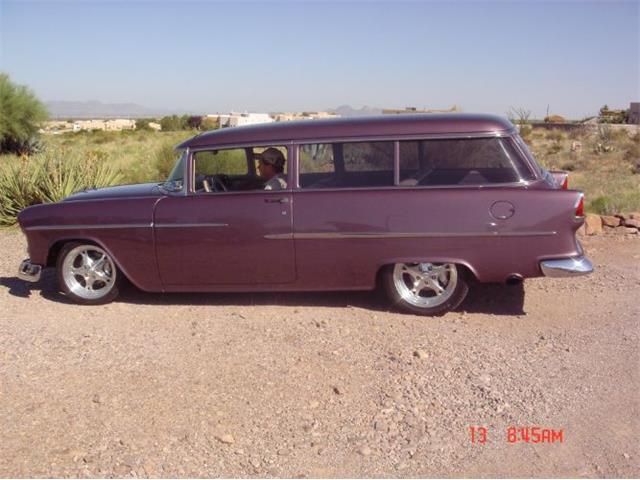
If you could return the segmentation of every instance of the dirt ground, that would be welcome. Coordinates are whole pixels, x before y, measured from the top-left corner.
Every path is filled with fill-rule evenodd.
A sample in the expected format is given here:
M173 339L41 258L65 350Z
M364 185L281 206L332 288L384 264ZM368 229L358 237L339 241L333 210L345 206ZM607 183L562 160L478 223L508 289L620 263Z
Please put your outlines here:
M482 286L455 312L439 318L424 318L387 311L384 301L375 293L323 294L148 294L130 289L115 303L100 307L81 307L67 303L56 289L50 272L39 284L25 284L14 276L26 246L19 230L0 231L0 477L305 477L416 477L433 476L636 477L640 475L640 327L640 238L596 237L583 243L597 270L592 276L573 279L528 279L524 287ZM507 428L541 426L563 432L563 443L509 443ZM471 443L470 426L487 428L486 443Z

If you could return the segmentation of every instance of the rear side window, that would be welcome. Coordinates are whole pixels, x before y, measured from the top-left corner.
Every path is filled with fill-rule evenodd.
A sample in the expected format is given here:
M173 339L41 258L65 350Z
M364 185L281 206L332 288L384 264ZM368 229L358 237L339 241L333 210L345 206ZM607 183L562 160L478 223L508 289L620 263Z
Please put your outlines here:
M438 139L400 142L400 184L404 186L427 185L464 185L509 183L533 179L533 175L524 163L508 138L492 138L460 139Z
M394 182L393 168L394 148L394 142L346 142L344 143L307 144L299 147L300 183L301 188L344 188L393 186Z

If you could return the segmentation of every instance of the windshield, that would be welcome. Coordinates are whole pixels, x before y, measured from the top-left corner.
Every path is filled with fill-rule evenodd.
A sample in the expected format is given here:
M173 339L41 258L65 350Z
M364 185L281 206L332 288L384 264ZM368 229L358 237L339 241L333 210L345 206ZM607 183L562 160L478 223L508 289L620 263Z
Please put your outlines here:
M185 152L178 152L179 157L176 162L167 179L167 182L175 182L179 181L182 182L184 178L184 164Z

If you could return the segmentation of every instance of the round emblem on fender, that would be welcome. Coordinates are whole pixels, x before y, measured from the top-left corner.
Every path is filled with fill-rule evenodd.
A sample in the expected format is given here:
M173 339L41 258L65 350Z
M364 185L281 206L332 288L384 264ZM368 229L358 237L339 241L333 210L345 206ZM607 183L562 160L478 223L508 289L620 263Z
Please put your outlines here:
M507 201L495 201L490 208L490 213L492 217L502 220L507 219L513 216L515 212L515 208L513 204Z

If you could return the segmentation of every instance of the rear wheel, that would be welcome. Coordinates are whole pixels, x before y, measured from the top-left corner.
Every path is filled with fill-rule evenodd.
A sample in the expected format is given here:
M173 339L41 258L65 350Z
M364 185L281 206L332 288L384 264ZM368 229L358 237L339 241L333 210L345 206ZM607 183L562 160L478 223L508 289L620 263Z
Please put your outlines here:
M441 315L454 309L462 303L468 292L468 286L465 276L465 272L454 263L399 263L386 268L382 276L383 287L392 303L400 309L412 313L422 315Z
M57 277L60 290L68 297L77 303L91 305L108 303L117 297L119 293L120 276L114 261L102 248L92 244L78 243L74 242L65 245L60 252L57 263Z

